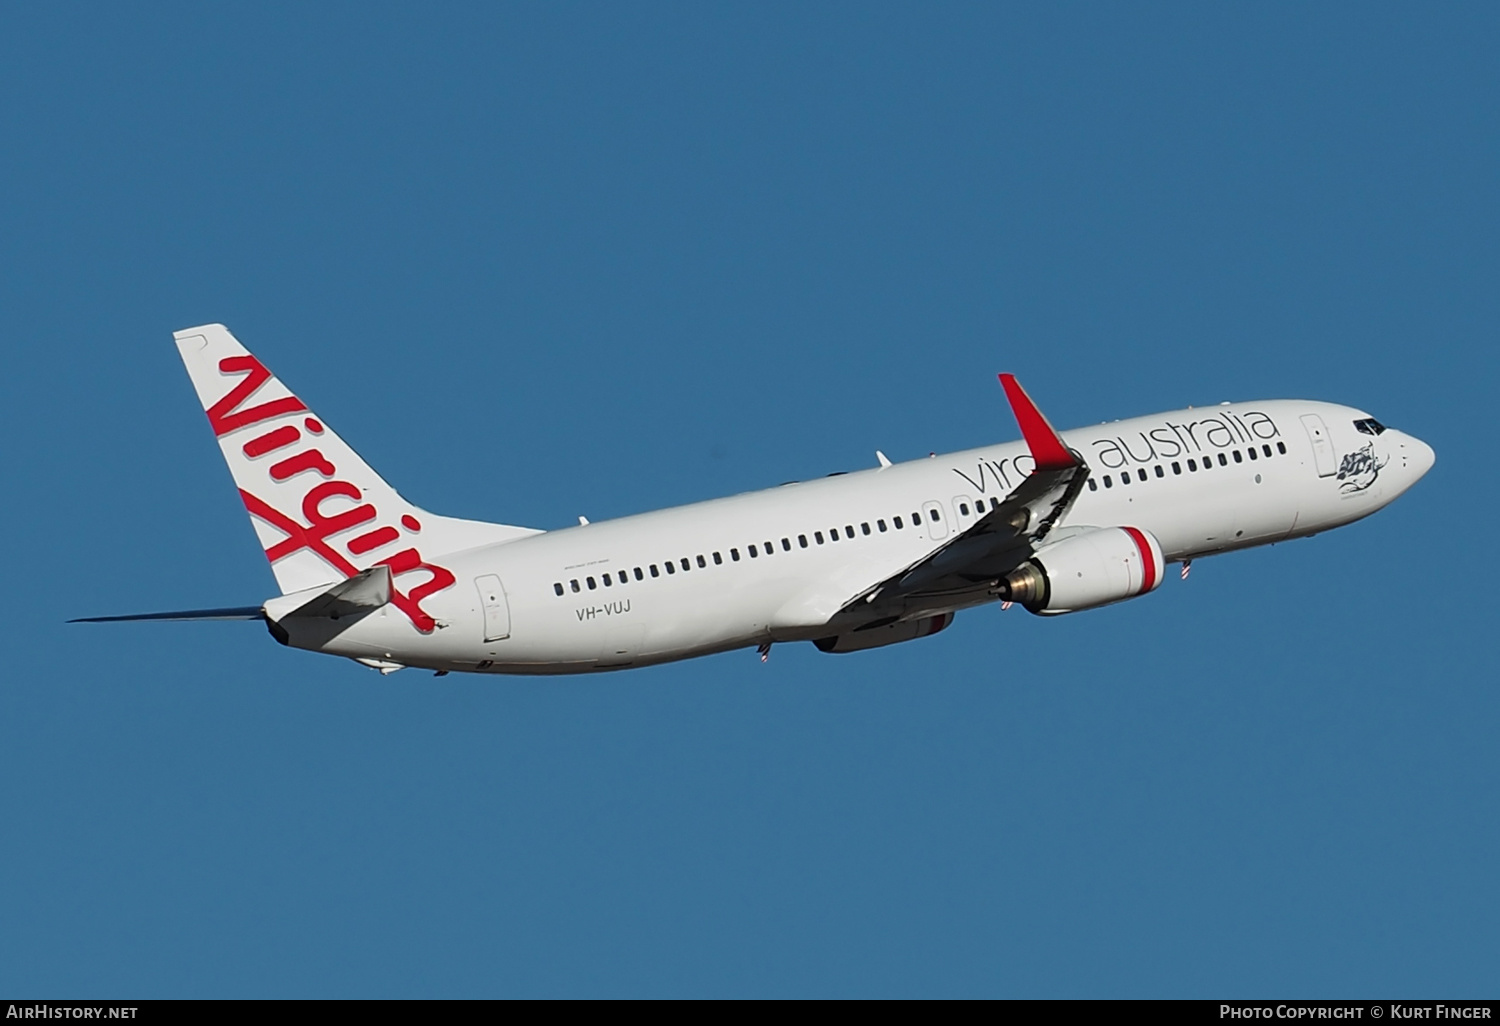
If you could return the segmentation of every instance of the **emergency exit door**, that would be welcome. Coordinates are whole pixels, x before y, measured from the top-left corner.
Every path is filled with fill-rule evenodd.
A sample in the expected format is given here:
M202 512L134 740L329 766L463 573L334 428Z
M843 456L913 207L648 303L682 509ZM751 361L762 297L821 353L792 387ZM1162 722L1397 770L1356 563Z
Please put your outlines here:
M941 503L936 501L928 501L922 505L922 525L927 531L928 537L934 540L944 538L948 533L948 527L943 514L943 507Z
M488 642L506 639L510 636L510 615L507 598L500 578L495 575L486 575L476 578L476 584L480 595L484 618L484 640Z

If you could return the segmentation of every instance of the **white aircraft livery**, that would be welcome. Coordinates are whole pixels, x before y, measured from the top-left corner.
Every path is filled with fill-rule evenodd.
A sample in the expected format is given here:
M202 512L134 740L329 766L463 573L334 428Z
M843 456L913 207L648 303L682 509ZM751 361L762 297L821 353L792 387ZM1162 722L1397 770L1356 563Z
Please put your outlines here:
M822 652L853 653L941 632L960 610L999 601L1045 616L1081 611L1147 594L1160 586L1170 562L1185 576L1193 558L1311 535L1367 517L1402 494L1433 466L1430 446L1351 407L1313 401L1271 400L1174 411L1058 434L1011 375L999 375L1024 440L896 464L877 452L878 467L716 500L552 531L437 516L409 503L220 324L177 331L175 341L282 593L259 606L92 618L88 621L220 619L261 620L283 645L352 658L385 674L408 666L448 673L562 674L631 668L752 646L765 657L775 642L812 641Z

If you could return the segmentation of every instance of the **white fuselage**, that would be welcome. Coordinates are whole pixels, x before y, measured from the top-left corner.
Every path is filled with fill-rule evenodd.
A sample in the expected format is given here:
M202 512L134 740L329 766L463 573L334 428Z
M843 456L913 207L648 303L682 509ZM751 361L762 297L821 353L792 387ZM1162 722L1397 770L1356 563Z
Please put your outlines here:
M425 600L438 628L423 634L394 608L384 607L331 638L290 643L350 657L444 670L540 674L582 672L651 664L746 646L825 637L829 618L863 589L917 562L1015 488L1032 466L1025 442L1016 441L519 538L442 557L457 583ZM1313 534L1365 517L1400 495L1429 469L1435 457L1427 444L1394 429L1365 434L1355 425L1369 416L1358 409L1321 402L1275 400L1177 411L1063 432L1064 441L1089 464L1091 480L1059 526L1132 526L1152 533L1167 559L1176 561ZM999 599L998 593L983 587L948 602L945 612Z

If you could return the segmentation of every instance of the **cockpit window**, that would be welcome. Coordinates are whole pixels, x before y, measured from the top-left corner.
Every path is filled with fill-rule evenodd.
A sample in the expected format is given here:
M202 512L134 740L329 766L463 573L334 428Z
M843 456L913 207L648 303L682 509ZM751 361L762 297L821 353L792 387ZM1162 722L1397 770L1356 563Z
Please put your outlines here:
M1386 430L1385 426L1373 418L1354 421L1354 425L1359 432L1371 435L1380 435Z

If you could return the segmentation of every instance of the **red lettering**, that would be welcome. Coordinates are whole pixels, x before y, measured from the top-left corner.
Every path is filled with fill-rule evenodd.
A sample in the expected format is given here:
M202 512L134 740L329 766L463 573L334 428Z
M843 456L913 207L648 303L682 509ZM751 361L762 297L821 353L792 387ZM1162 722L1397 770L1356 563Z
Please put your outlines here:
M424 570L431 575L429 580L404 594L393 586L392 593L392 602L406 614L417 628L425 633L435 630L436 622L420 608L420 602L428 596L454 584L457 578L445 568L424 563L415 548L404 550L379 562L390 566L393 577L413 571Z
M273 563L302 550L313 552L346 578L357 574L360 568L332 548L327 540L331 536L367 522L377 516L375 508L367 502L335 514L325 514L321 508L323 503L332 498L361 499L360 489L347 482L335 480L321 483L311 489L303 499L302 512L309 522L305 526L242 489L239 495L250 514L288 536L266 550L267 559ZM380 562L391 568L393 578L423 570L428 578L405 592L393 585L391 602L424 634L436 629L436 621L420 607L426 597L456 584L455 576L447 568L425 563L416 548L407 548ZM377 548L400 537L395 528L385 526L358 536L349 543L350 551L357 554Z
M311 489L303 499L302 512L320 538L339 533L375 518L377 513L373 505L366 503L330 516L324 514L320 507L328 498L341 497L357 500L361 498L360 490L354 485L344 481L329 481L318 485Z
M322 535L298 523L253 495L241 489L240 494L242 501L251 515L262 520L289 537L265 550L268 560L273 563L295 552L305 549L313 552L336 569L346 577L352 576L360 571L325 542Z
M394 528L387 525L352 539L347 546L348 550L355 555L359 555L395 541L399 538L399 532Z
M227 357L219 361L219 370L224 373L247 372L245 377L240 381L222 398L206 411L216 438L237 429L277 416L306 411L305 405L293 395L241 410L237 408L271 378L270 372L253 356L248 355Z
M336 468L315 447L296 454L271 466L269 472L272 479L278 482L284 481L298 473L309 471L316 471L324 477L330 477L336 472Z
M243 446L243 452L247 457L254 458L284 447L293 443L302 436L296 426L286 425L251 440Z

